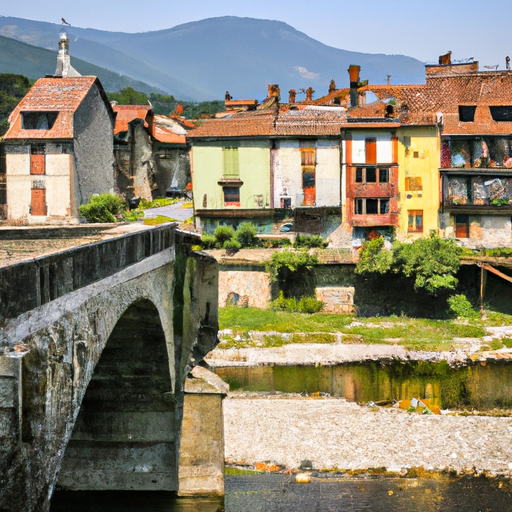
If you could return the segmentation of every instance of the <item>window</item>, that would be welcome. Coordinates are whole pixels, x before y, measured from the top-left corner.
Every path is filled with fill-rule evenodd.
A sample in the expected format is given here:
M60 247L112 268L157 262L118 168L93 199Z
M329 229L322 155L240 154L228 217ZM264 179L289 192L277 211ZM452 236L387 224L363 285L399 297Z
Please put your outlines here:
M385 214L389 213L389 199L381 198L355 198L355 207L354 212L356 215Z
M31 147L30 172L30 174L34 175L38 175L45 174L45 157L46 149L45 144L32 144Z
M237 178L240 176L239 167L239 161L238 148L232 147L227 147L223 149L224 161L224 177L233 178Z
M423 232L423 210L408 210L408 232Z
M224 206L240 206L240 187L223 187L224 201Z
M459 120L462 122L473 122L474 120L475 113L476 109L476 106L464 106L460 105L459 108Z
M377 162L377 147L376 138L366 138L365 143L366 164L376 164Z
M56 112L22 112L22 129L47 130L52 128L56 120L58 113Z
M47 212L46 203L46 192L45 188L32 188L31 193L31 206L30 211L31 215L38 216L45 216Z
M405 180L405 190L408 191L422 191L422 178L420 177L406 177Z
M302 187L304 194L304 205L309 206L314 206L316 202L316 155L315 148L301 148Z
M466 215L455 215L455 234L456 238L469 238L469 217Z
M355 174L355 183L385 183L389 182L389 168L385 167L374 167L367 166L365 167L356 167Z
M512 122L512 106L491 106L489 107L493 120L497 122Z

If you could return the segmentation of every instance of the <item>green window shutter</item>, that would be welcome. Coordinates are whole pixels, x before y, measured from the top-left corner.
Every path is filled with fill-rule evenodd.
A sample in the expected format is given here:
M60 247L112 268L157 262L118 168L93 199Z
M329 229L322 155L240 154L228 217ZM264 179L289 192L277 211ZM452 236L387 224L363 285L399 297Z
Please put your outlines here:
M239 171L239 165L238 148L224 148L223 152L224 156L224 176L232 178L238 178L240 174Z

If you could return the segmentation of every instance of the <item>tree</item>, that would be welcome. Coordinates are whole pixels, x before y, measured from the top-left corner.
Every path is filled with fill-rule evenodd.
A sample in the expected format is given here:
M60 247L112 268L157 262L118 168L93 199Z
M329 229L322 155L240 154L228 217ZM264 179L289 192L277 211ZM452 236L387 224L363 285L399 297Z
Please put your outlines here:
M130 87L125 87L120 91L116 93L106 93L110 101L116 101L120 105L147 105L149 102L147 95L145 93L137 91Z
M458 281L455 276L460 266L460 249L452 239L443 239L433 233L429 237L417 239L412 243L394 242L391 251L384 249L384 239L379 237L364 244L360 252L360 258L356 266L356 273L362 274L369 273L375 273L384 274L389 272L400 273L407 277L414 279L414 288L418 290L423 289L434 295L441 291L452 290L457 286Z
M26 94L30 88L30 83L28 78L22 75L7 73L0 74L0 138L6 133L9 128L8 118L11 113L16 107L19 102Z

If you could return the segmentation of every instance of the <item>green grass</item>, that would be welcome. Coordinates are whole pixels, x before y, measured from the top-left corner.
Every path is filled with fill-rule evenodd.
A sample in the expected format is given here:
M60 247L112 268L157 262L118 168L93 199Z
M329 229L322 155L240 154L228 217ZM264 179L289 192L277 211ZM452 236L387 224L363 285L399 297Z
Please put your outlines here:
M332 337L320 333L343 333L342 343L397 344L412 350L424 350L437 351L448 350L455 344L454 338L480 338L486 335L483 324L479 319L467 324L462 324L454 320L435 320L401 317L357 318L351 315L319 314L307 314L280 312L251 308L226 307L219 310L220 329L231 328L235 335L240 335L241 340L230 339L221 346L238 348L250 346L268 347L300 342L315 343L332 343ZM248 331L274 331L282 333L315 333L308 337L292 336L288 341L279 336L269 335L262 341L249 340Z
M144 224L147 225L157 225L166 223L171 222L176 222L176 219L175 219L168 217L159 215L155 217L149 217L144 219Z

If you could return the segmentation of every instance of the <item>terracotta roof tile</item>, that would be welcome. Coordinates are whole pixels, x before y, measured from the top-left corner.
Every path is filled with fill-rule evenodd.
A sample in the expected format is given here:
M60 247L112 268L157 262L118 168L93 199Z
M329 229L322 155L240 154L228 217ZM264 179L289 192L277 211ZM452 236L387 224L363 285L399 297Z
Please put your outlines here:
M307 107L303 109L286 108L278 112L266 110L240 113L220 119L207 120L200 126L186 136L191 139L206 138L223 138L265 136L335 136L340 134L340 128L346 124L346 112L341 109L327 109Z
M186 134L191 128L176 118L160 115L154 115L153 122L153 137L160 142L174 144L186 144Z
M114 134L127 131L129 122L130 122L137 118L146 120L147 113L151 110L151 105L113 105L113 109L116 114L116 120L114 130ZM148 126L147 121L144 127Z
M101 94L104 95L101 85L97 78L93 76L83 77L41 78L36 82L14 110L9 118L11 125L3 140L18 139L52 139L73 138L73 118L74 114L94 84L98 85ZM52 128L48 130L22 129L21 112L57 112L57 117Z
M359 89L360 92L371 91L381 100L396 99L395 111L403 124L428 124L436 121L438 113L443 115L443 134L512 134L512 122L493 121L489 106L512 106L512 73L503 70L495 72L482 72L459 75L439 75L427 76L426 84L422 85L394 86L369 86ZM459 106L476 106L474 122L461 122L459 118ZM351 112L350 115L358 115Z

